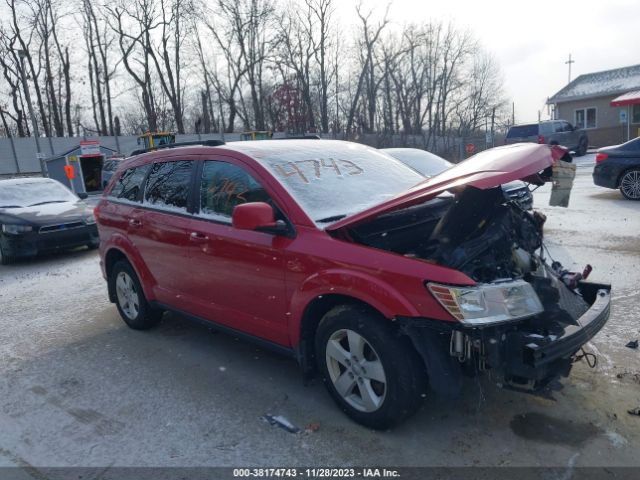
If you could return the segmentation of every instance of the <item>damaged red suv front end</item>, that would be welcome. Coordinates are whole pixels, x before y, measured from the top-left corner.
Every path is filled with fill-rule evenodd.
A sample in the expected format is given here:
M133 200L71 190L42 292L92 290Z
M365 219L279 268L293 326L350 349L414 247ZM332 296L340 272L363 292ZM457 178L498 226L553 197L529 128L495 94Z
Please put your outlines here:
M588 269L576 274L546 259L543 232L545 216L504 197L501 185L516 180L540 183L567 152L562 147L521 143L487 150L427 180L408 167L373 148L347 142L316 140L274 140L236 143L218 147L192 146L142 154L124 162L96 209L101 241L102 266L110 294L127 325L137 329L152 328L167 309L240 336L250 337L295 357L307 375L319 373L338 406L356 421L373 428L388 428L415 412L429 390L452 397L459 393L464 373L492 370L501 385L534 392L570 370L576 354L604 325L610 314L610 285L587 282Z
M539 183L551 180L551 167L568 153L563 147L518 144L486 151L402 195L369 211L341 220L327 229L339 237L355 239L362 244L391 251L451 268L463 273L476 283L472 285L425 281L425 287L455 321L437 321L432 318L398 317L397 322L426 363L432 390L453 397L459 392L463 370L475 372L492 369L502 385L528 392L537 392L557 377L569 375L576 353L606 324L610 310L610 285L586 282L592 267L588 266L583 272L568 272L560 263L547 261L543 239L543 226L547 217L537 211L527 211L510 202L505 202L497 187L504 182L521 179ZM453 196L442 195L444 191L454 192ZM408 236L419 241L407 242Z

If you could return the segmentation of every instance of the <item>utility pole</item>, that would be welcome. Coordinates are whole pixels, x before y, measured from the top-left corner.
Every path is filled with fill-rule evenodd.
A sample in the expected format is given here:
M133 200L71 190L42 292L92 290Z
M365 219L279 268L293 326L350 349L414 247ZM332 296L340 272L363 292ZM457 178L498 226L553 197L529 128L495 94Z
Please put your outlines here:
M31 118L32 128L36 144L37 154L37 158L40 164L42 174L44 177L48 177L46 165L44 161L41 151L39 137L40 137L37 123L34 111L26 78L26 72L24 60L27 54L24 50L18 50L17 53L20 59L21 71L21 77L26 100Z
M568 83L572 82L571 81L571 65L576 62L571 58L571 54L569 54L569 60L564 63L568 65Z

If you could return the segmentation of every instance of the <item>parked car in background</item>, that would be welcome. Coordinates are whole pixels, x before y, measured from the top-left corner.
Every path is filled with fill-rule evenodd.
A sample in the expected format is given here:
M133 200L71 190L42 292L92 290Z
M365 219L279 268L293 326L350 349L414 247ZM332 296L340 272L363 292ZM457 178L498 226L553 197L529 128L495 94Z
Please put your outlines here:
M90 207L63 185L55 180L47 178L21 178L19 179L0 180L0 264L8 264L20 257L34 256L40 253L61 250L85 245L91 248L98 248L99 240L95 218Z
M541 256L545 216L518 207L505 200L500 184L537 175L567 153L563 147L527 144L500 147L483 152L429 179L376 149L359 144L326 140L266 140L217 146L172 147L126 159L95 209L101 237L101 265L111 299L130 328L147 330L158 323L164 310L179 312L185 317L258 342L296 359L308 377L319 372L336 404L354 420L372 428L385 429L415 413L429 390L448 396L460 395L463 371L492 370L495 381L522 390L538 390L559 375L567 375L580 348L600 330L609 317L610 285L583 282L581 275L568 272L557 262L549 266Z
M523 124L511 126L508 131L505 140L505 144L528 142L551 145L555 144L564 146L575 153L576 156L582 156L586 154L588 147L588 137L585 131L574 126L570 123L564 120L550 120L537 123Z
M619 189L624 197L631 200L640 200L640 136L620 145L605 147L599 149L596 154L596 165L593 172L594 183L599 186L615 189Z
M113 158L107 159L103 162L101 174L101 185L102 189L106 188L108 183L120 164L124 158L115 158L111 157Z
M403 163L427 178L433 177L454 166L454 164L434 154L424 150L412 148L387 148L381 150ZM506 198L516 201L525 209L530 210L533 206L533 196L527 184L518 180L501 185Z

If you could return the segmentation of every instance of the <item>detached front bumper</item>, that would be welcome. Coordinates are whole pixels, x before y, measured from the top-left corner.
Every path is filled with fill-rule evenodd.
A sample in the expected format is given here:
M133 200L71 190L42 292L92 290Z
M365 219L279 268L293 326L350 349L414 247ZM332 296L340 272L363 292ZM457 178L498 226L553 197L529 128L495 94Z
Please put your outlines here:
M425 319L407 318L397 318L403 333L409 337L424 361L429 375L431 386L435 391L449 397L455 396L459 391L463 372L477 372L490 369L496 372L498 378L502 377L504 384L524 391L535 392L560 376L568 376L576 353L604 327L610 315L611 285L581 282L579 286L583 298L590 307L571 324L557 328L555 333L547 332L532 320L481 328L466 328L460 324L451 322L438 322Z
M504 332L504 341L485 344L489 365L499 365L504 372L505 380L513 384L533 389L543 386L550 380L560 375L566 376L570 371L574 355L604 327L610 315L611 294L609 285L588 283L584 282L580 287L590 307L583 315L576 320L576 325L569 325L564 328L564 333L560 335L544 335L528 332L524 329L510 332ZM504 343L501 349L499 343Z

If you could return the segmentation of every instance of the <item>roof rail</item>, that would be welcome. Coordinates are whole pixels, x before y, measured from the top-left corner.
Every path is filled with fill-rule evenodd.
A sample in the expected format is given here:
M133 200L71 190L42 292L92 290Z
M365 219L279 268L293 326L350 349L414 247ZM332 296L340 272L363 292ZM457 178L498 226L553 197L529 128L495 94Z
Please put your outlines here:
M302 139L315 140L319 140L322 138L318 135L316 134L307 134L303 135L295 136L291 136L280 138L278 138L278 140L282 139L287 140L285 139L298 140Z
M201 141L192 141L182 142L160 145L150 149L137 149L131 152L130 156L133 156L149 152L163 149L172 148L195 145L208 146L214 147L217 146L225 145L226 142L219 140L203 140Z

